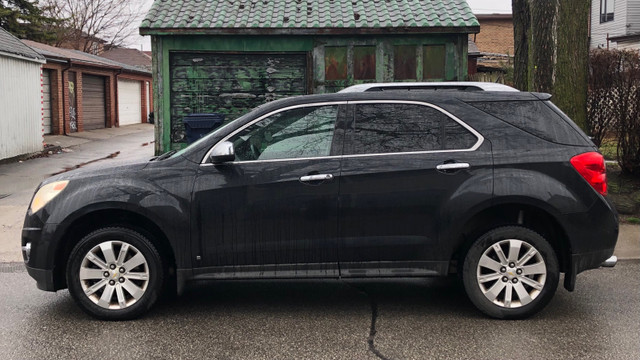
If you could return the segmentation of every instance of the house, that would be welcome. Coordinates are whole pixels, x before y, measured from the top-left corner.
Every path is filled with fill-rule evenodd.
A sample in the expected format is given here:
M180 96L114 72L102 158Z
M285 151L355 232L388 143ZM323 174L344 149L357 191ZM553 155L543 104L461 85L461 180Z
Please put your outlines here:
M146 122L149 106L148 91L152 76L148 70L79 51L59 48L28 40L22 41L43 56L47 60L43 67L43 83L48 84L43 95L45 107L44 121L45 133L60 134Z
M590 49L633 49L640 50L640 1L636 0L592 0L591 5L590 28Z
M45 58L24 44L10 33L0 27L0 160L40 151L43 147L43 127L42 120L43 106L41 98L42 94L41 66L45 63Z
M145 52L135 49L114 47L100 54L101 57L139 68L142 68L151 74L152 68L152 58L150 53ZM144 112L148 119L149 113L153 111L153 89L151 81L146 81L141 85L145 87L146 97L145 102L146 100L147 105ZM118 83L119 89L129 88L138 86L130 80L119 78Z
M480 31L476 34L470 35L470 40L474 42L480 55L476 58L476 66L475 71L470 70L470 75L480 73L479 75L470 77L474 80L489 81L494 81L498 78L492 74L501 73L504 71L504 66L510 62L514 54L514 41L513 18L512 14L475 14L480 24Z
M267 101L294 95L333 92L356 83L394 81L453 81L466 79L468 34L479 32L479 24L465 0L385 0L361 1L343 0L323 1L271 0L257 1L239 0L217 1L181 0L156 0L140 27L140 34L151 36L154 65L154 99L156 123L162 136L156 140L156 152L185 146L184 116L194 113L222 113L230 120Z
M151 72L152 68L152 59L151 54L135 49L126 48L114 47L100 54L100 56L109 59L122 63L143 68Z

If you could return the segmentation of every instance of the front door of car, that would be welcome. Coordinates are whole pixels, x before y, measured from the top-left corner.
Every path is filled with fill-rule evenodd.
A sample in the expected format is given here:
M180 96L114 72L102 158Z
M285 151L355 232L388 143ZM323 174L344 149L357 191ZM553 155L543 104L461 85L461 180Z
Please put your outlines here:
M472 128L437 107L420 102L400 101L349 102L350 119L345 138L340 186L340 212L339 223L341 276L346 277L395 275L416 276L442 274L448 270L447 245L440 237L446 227L452 226L450 208L458 206L463 212L467 195L478 201L490 198L492 187L492 161L490 144Z
M223 140L233 143L236 157L235 161L216 165L201 164L194 186L192 227L197 276L221 278L292 277L325 277L338 276L337 235L338 188L340 171L340 155L344 131L335 131L337 121L347 106L343 103L295 106L265 115L236 130Z

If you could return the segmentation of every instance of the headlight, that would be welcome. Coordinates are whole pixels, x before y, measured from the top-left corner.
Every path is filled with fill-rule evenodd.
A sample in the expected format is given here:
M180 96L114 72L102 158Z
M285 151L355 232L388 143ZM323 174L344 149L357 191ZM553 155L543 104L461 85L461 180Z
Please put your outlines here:
M65 189L69 181L67 180L65 181L59 181L48 184L40 188L35 195L31 203L30 208L33 214L38 211Z

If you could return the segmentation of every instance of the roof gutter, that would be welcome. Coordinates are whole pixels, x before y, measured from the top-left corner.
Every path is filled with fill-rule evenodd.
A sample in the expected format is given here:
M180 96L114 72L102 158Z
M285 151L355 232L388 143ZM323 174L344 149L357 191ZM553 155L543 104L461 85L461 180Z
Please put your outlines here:
M451 26L447 27L396 27L374 28L157 28L141 27L138 32L142 35L356 35L373 34L394 35L417 34L450 33L462 33L467 34L480 32L480 26Z
M35 58L31 58L24 56L16 54L0 51L0 55L1 55L21 60L26 61L42 64L45 64L46 62L45 58L39 59Z

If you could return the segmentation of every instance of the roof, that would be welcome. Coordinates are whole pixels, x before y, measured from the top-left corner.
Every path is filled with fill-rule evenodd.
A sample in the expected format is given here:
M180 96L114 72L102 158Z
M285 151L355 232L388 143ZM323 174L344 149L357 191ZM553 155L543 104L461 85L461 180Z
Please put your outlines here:
M512 20L514 16L510 13L505 13L501 14L499 13L496 13L492 14L476 14L476 16L479 21L486 20Z
M439 89L448 90L452 89L457 90L486 91L500 91L517 92L518 90L512 87L498 83L488 82L466 82L463 81L459 82L407 82L385 83L370 83L354 85L339 91L339 93L349 93L358 92L400 90L413 90L417 91L424 90L435 90Z
M618 42L623 41L631 41L635 40L640 39L640 32L636 32L638 33L631 33L622 35L614 36L609 36L609 40Z
M113 48L109 50L104 52L100 55L101 57L116 61L133 66L141 67L151 71L152 65L152 60L151 56L142 51L136 49L122 48Z
M24 40L24 43L28 45L43 56L48 59L69 61L85 65L110 68L115 69L122 69L126 71L139 73L150 74L150 71L142 67L134 66L112 60L77 50L67 49L60 48L28 40Z
M195 34L338 34L356 30L360 33L389 33L389 29L396 29L403 33L445 32L474 33L479 32L479 23L465 0L372 0L366 1L344 0L160 0L155 0L140 28L140 34L190 33Z
M469 39L468 40L468 56L473 57L477 57L481 56L481 54L477 45L473 40Z
M38 53L32 49L16 37L7 31L0 27L0 54L6 54L12 56L24 58L24 59L36 62L43 63L45 59Z

